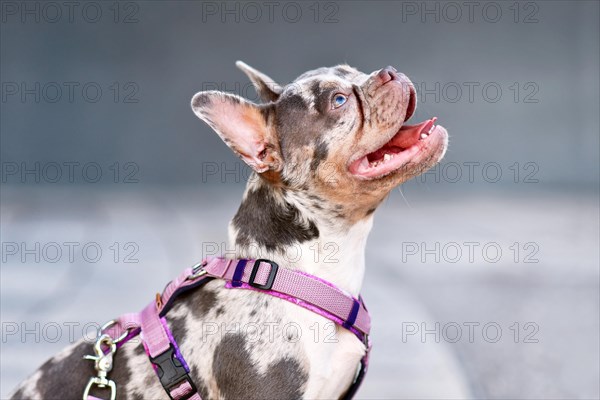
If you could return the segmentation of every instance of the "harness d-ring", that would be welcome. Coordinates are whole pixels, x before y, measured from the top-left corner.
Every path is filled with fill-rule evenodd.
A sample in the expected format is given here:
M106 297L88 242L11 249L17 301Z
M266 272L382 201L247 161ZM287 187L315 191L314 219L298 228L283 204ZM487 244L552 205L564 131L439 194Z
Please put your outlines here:
M102 336L104 331L118 323L118 321L113 319L104 324L99 330L97 336L97 340ZM129 333L129 329L125 329L123 333L117 338L112 340L113 343L116 344L126 338Z

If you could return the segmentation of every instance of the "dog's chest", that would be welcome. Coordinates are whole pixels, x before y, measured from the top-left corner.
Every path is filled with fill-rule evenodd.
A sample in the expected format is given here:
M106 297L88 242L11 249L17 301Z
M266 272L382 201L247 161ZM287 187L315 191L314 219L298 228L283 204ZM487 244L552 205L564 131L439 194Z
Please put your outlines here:
M272 399L279 398L339 398L350 385L365 350L364 346L352 333L317 314L284 300L254 291L225 289L223 280L213 280L200 289L182 295L167 316L167 321L184 357L190 368L190 375L203 399L225 398ZM91 353L91 344L80 341L52 358L33 375L21 383L13 398L71 398L81 393L93 371L90 361L84 360L83 355ZM147 398L168 398L157 377L139 340L133 339L117 351L109 377L117 383L118 399Z
M222 281L212 281L199 291L191 293L169 312L169 320L173 333L192 370L193 378L209 397L240 398L338 398L350 384L365 350L363 344L350 332L336 325L331 321L287 301L252 291L225 289Z

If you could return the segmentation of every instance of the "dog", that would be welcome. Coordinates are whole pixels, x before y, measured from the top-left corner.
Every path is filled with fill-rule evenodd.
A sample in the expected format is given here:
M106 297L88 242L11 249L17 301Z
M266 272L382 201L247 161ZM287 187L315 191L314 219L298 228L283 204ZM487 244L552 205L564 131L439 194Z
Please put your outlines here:
M252 102L236 95L217 91L198 92L192 99L192 108L252 170L240 207L229 225L229 238L238 258L265 258L277 262L280 268L299 270L316 276L357 297L360 291L365 269L365 246L375 210L396 186L424 172L442 159L448 146L448 133L434 118L415 125L404 124L415 112L417 96L412 83L405 75L390 66L367 75L347 65L316 69L305 73L288 85L279 85L266 75L242 62L236 62L253 83L261 101ZM189 364L190 374L202 399L330 399L342 397L353 381L367 347L354 334L320 315L281 299L250 290L229 290L217 278L198 290L182 295L169 313L168 324ZM15 389L12 399L79 399L93 370L90 362L82 357L90 353L91 344L79 340L48 361ZM118 386L118 399L169 399L156 376L141 343L133 340L116 352L110 377ZM251 326L257 329L252 333L239 327Z

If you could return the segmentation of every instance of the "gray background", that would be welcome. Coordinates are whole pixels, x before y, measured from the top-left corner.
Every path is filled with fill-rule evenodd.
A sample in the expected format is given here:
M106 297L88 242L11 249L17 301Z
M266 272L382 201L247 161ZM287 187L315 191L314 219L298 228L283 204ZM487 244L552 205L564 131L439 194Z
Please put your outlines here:
M596 1L477 2L471 19L465 2L276 2L271 19L266 3L140 1L121 3L116 10L113 2L78 2L72 16L57 2L61 15L43 2L2 1L1 62L2 258L1 301L2 321L1 396L69 340L64 323L77 323L76 337L86 322L103 320L139 308L178 271L216 248L225 252L226 224L239 202L247 170L191 111L188 102L196 91L218 87L255 99L255 94L234 62L240 58L284 84L310 68L346 62L368 73L390 64L411 77L421 95L415 121L435 116L450 131L450 148L443 162L434 172L405 184L379 209L367 253L369 267L363 289L374 316L375 347L370 374L360 394L363 398L599 398L598 199L599 139L599 7ZM73 260L64 255L54 262L40 250L36 255L8 254L6 245L25 243L29 249L57 242L97 243L104 255L93 263L77 252ZM455 323L463 327L463 337L454 344L443 335L438 344L433 335L401 337L411 323L429 328ZM493 344L479 330L471 343L464 323L499 324L503 337ZM504 253L498 262L478 254L469 261L464 243L495 244ZM442 249L457 243L464 253L457 261ZM533 344L524 341L528 321L538 328ZM63 327L58 341L49 340L51 323ZM417 256L404 254L410 243L420 247ZM125 263L132 242L137 262ZM114 259L110 246L116 241L121 252ZM517 344L510 327L520 323ZM38 168L40 178L20 172ZM521 252L516 257L511 247L516 241ZM66 163L75 163L72 180ZM39 333L21 336L27 328ZM70 100L67 85L75 88ZM437 245L436 255L425 254ZM94 100L96 86L103 92Z

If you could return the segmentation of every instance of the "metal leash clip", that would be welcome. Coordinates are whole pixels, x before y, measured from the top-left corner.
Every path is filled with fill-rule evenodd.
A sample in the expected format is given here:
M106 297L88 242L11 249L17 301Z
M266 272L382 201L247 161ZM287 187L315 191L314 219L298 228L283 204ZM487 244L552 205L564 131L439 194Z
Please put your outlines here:
M94 345L94 349L95 355L85 355L83 359L94 360L94 366L97 372L97 376L90 378L83 394L83 400L87 400L91 389L95 384L100 388L106 388L110 389L110 400L115 400L116 396L116 387L115 382L107 378L107 374L112 370L113 364L113 355L116 351L116 342L107 334L101 334L98 337ZM109 352L105 354L102 347L104 345L108 346Z

